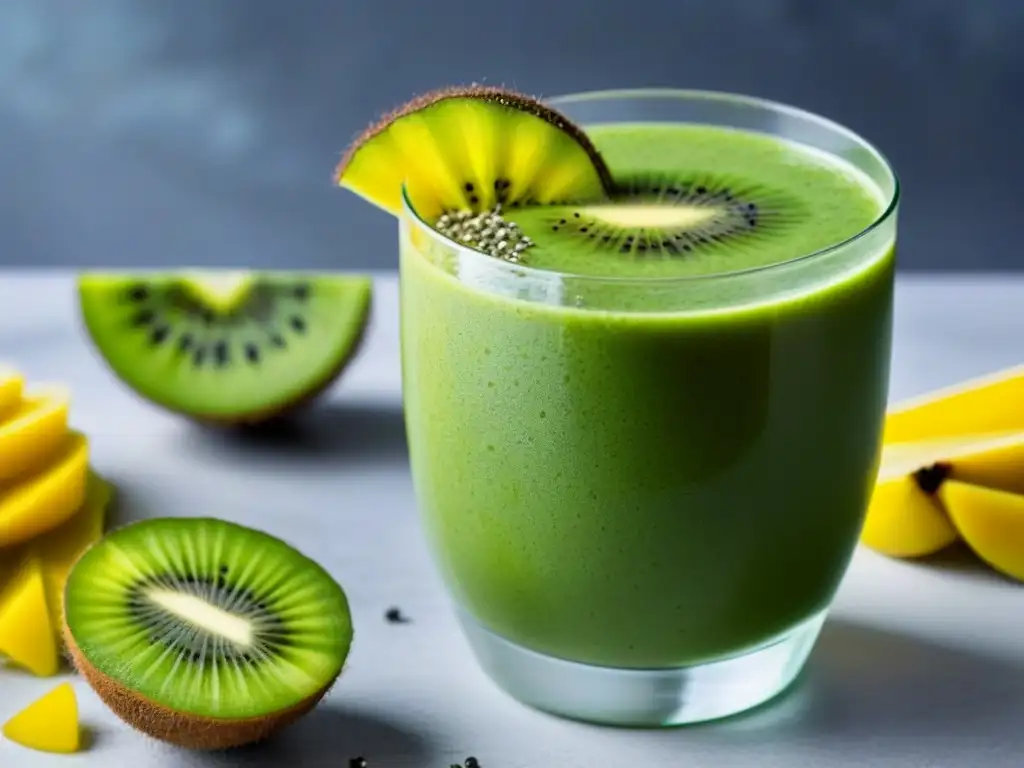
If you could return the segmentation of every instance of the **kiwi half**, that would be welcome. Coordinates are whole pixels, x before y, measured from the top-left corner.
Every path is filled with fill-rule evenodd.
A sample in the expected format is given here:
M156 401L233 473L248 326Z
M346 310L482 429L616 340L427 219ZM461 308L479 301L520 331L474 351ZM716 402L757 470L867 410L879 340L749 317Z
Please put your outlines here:
M373 286L369 277L277 272L183 272L133 275L85 274L77 281L81 313L90 338L112 371L139 395L163 407L210 423L252 424L278 417L313 399L339 377L360 347L369 319Z
M75 666L109 709L132 727L152 737L191 749L224 749L259 741L288 725L316 706L341 673L354 635L345 592L324 569L282 541L259 531L211 518L166 518L134 523L113 531L85 552L70 571L65 591L64 637Z
M443 213L462 211L491 211L500 206L578 202L604 198L613 182L603 159L586 135L560 113L528 96L507 89L474 85L444 88L415 98L369 127L349 147L335 171L335 181L395 215L401 210L401 188L404 183L417 214L431 222Z

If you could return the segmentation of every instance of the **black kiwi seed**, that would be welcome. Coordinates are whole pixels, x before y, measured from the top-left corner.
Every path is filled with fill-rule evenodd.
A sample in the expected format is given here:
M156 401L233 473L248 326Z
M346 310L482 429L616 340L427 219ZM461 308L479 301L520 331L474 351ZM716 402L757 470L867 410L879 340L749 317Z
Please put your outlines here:
M144 309L136 313L131 320L131 324L136 327L142 327L151 324L156 316L154 311L148 309Z
M280 348L284 348L286 345L284 338L279 334L275 333L270 335L270 341L273 346Z
M185 333L179 338L178 343L178 347L179 351L184 352L190 349L193 344L193 336L189 333Z
M253 343L250 342L245 344L245 354L248 361L254 363L259 362L260 356L259 348Z
M229 351L228 342L221 340L215 344L214 349L215 361L218 366L222 366L227 364L229 357Z
M402 624L409 623L410 619L396 606L392 606L385 613L385 618L388 623L395 624Z
M149 296L149 289L144 285L135 285L128 289L127 294L128 299L133 302L144 302Z
M205 347L197 347L193 352L192 359L193 365L200 368L203 364L205 356Z
M161 345L166 340L170 333L169 327L164 325L154 327L150 334L150 341L152 345L157 346Z
M301 284L296 286L293 292L294 297L301 301L305 301L309 296L309 286L305 284Z
M289 323L292 329L299 333L303 333L306 329L306 323L301 317L293 315L289 318Z

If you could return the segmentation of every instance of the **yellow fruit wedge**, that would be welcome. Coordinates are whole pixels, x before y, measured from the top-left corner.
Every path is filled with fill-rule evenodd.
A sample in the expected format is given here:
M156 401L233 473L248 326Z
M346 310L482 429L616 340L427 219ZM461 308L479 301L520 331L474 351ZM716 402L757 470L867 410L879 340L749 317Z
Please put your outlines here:
M70 683L63 683L16 715L3 726L2 733L9 740L22 746L44 752L66 754L78 752L81 747L81 733L76 695Z
M892 405L886 417L884 435L885 442L906 442L926 440L960 435L992 432L1024 430L1024 366L1016 366L939 389Z
M38 676L52 676L58 673L60 666L56 640L56 629L52 623L47 605L42 563L38 557L27 557L23 562L14 580L0 597L0 655L6 656L10 661Z
M0 548L21 543L56 527L68 519L82 506L85 496L89 454L88 439L80 433L72 431L67 436L52 464L28 478L0 485Z
M0 422L5 420L18 409L22 399L24 380L22 375L15 369L0 365Z
M0 483L30 475L42 469L59 451L68 431L68 415L70 404L70 391L61 387L48 387L47 389L27 396L20 402L14 412L0 423Z
M81 508L68 520L57 528L35 539L28 545L39 557L43 566L48 605L52 622L57 629L61 626L63 618L63 591L71 568L83 551L102 537L107 509L113 496L113 486L93 471L90 470L85 500Z
M877 484L872 497L860 539L867 547L891 557L908 558L925 556L940 551L957 540L958 534L943 510L932 496L925 492L913 475L897 477Z
M962 538L979 558L1001 573L1017 580L1024 581L1024 496L1017 494L950 480L943 483L937 493L949 516Z
M1024 433L995 440L985 446L977 446L976 449L958 456L954 455L945 461L949 464L947 475L951 479L1016 494L1024 494Z
M953 543L958 537L957 531L933 493L947 479L979 484L1016 493L1024 493L1024 432L989 435L972 435L948 439L884 445L880 469L861 535L861 541L870 548L893 557L920 557L934 553Z

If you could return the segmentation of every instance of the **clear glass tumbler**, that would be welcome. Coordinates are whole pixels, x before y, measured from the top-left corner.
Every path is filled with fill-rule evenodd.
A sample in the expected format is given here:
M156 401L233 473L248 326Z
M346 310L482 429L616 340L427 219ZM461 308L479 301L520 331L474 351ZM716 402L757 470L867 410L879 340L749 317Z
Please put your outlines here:
M852 132L817 115L755 98L709 92L648 90L593 93L555 99L552 104L585 129L600 124L698 123L761 132L823 153L855 170L881 201L879 217L856 236L770 266L686 278L606 277L559 273L500 260L447 240L419 218L407 200L401 223L401 304L403 385L413 477L426 533L477 661L494 681L521 702L565 717L622 726L668 726L720 718L756 706L784 690L802 670L855 548L877 468L889 373L898 183L883 155Z

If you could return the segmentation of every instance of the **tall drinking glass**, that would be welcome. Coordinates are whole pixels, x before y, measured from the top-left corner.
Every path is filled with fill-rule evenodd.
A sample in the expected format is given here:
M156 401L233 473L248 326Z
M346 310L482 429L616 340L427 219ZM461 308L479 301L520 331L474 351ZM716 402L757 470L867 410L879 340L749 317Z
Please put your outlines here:
M492 680L523 703L570 718L627 726L677 725L727 716L762 703L788 687L806 662L854 550L877 469L889 370L898 189L896 177L881 154L851 131L816 115L759 99L707 92L648 90L584 94L555 100L551 104L585 128L617 174L642 155L645 167L693 148L706 156L720 142L720 156L762 174L742 192L755 207L763 189L816 191L810 207L789 211L799 233L773 260L748 249L746 259L680 277L651 276L636 249L603 272L544 268L498 259L447 240L419 217L407 199L401 222L401 317L403 384L412 472L425 530L474 655ZM813 232L843 232L843 216L864 215L856 230L809 249ZM690 127L671 144L672 127Z

